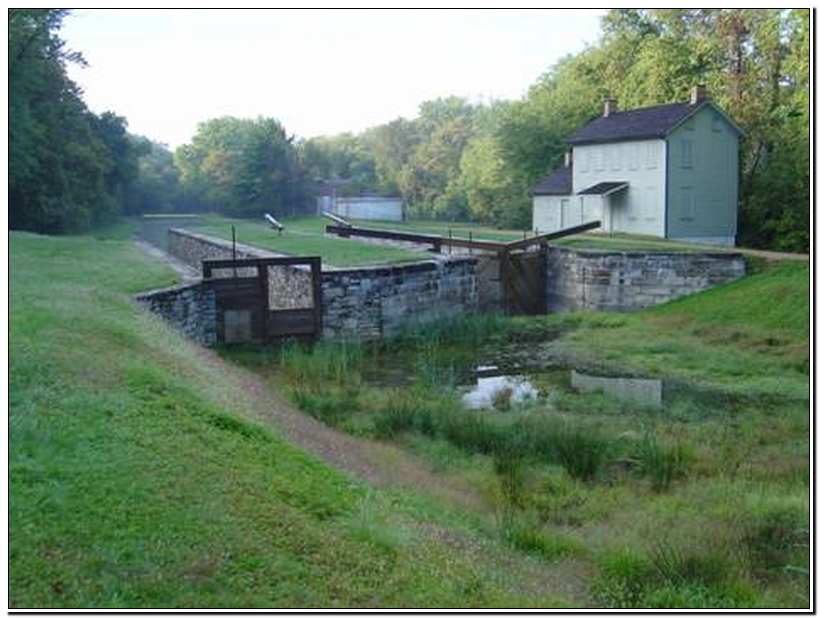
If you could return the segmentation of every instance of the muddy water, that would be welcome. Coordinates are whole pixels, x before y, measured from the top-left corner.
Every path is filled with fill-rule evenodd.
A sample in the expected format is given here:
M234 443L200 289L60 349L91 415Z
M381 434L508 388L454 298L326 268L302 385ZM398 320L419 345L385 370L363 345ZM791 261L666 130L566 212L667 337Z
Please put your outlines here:
M554 350L549 341L497 344L470 349L439 349L417 352L413 354L379 352L363 367L362 378L368 384L380 387L399 388L419 383L450 390L458 394L464 406L471 409L488 408L505 409L511 405L536 401L556 389L574 393L600 392L606 397L650 407L661 407L663 403L663 381L631 375L608 374L603 375L571 365Z

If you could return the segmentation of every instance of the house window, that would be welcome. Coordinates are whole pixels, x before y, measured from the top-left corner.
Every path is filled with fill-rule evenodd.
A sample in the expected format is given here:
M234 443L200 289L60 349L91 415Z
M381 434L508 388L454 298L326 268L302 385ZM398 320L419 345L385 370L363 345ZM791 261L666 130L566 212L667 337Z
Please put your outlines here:
M692 187L688 186L689 187L681 187L680 196L680 221L690 222L694 220L695 214L695 207Z
M603 149L598 147L593 150L594 158L594 167L595 171L602 171L605 169L605 165L603 153Z
M681 143L681 164L683 168L689 168L689 169L693 167L693 141L686 139L682 139L680 143Z
M658 162L658 146L655 142L651 142L646 145L646 169L653 169L657 168Z
M643 198L642 190L636 187L631 187L628 192L629 194L629 202L627 210L627 216L628 220L633 222L638 220L641 215Z
M616 144L611 150L611 157L610 161L611 165L611 170L621 170L622 146Z
M637 170L639 167L639 144L631 144L627 146L628 150L628 168L631 170Z
M656 221L658 210L658 190L656 186L646 187L644 194L644 200L643 209L641 215L646 221Z

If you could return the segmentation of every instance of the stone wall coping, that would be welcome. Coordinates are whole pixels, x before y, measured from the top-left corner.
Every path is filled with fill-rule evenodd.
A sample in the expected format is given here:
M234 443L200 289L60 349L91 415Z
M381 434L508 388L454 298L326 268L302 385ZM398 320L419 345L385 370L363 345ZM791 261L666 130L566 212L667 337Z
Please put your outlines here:
M231 241L226 240L216 237L197 233L186 229L178 228L169 228L167 233L174 233L183 236L191 237L204 242L227 248L232 250L233 245ZM278 253L237 242L236 245L237 250L249 253L256 254L260 257L292 257L292 254Z
M368 275L388 275L415 272L432 271L436 270L441 264L445 265L453 265L471 263L477 263L477 257L458 257L442 260L425 260L403 264L373 265L350 267L341 267L333 269L329 274L343 276Z
M585 248L565 247L554 245L549 245L549 248L563 252L583 256L603 257L608 256L645 257L677 257L694 258L698 257L734 259L744 257L742 253L730 251L667 251L647 250L643 251L633 250L617 250Z
M457 256L440 259L424 259L403 264L380 264L344 267L336 267L325 264L322 260L322 272L349 276L350 275L396 274L400 272L415 272L427 270L434 270L437 264L457 263L475 261L476 257ZM174 233L181 236L187 236L208 243L232 250L232 242L226 240L180 228L169 228L168 233ZM261 257L299 257L293 254L279 253L236 242L237 251L255 254ZM290 268L309 270L306 265L295 265Z
M187 289L193 289L202 286L203 282L201 279L194 282L179 284L172 286L150 290L143 292L137 293L134 297L137 301L148 300L159 296L181 292Z

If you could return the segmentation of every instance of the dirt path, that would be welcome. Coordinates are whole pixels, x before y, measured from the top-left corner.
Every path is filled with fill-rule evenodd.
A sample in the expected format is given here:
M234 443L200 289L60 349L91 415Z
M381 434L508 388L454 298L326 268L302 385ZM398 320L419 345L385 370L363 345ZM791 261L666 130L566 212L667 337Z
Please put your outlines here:
M221 388L213 386L205 394L212 401L241 416L276 429L288 441L317 456L329 465L371 485L383 488L399 488L431 496L459 509L465 509L489 516L493 508L476 488L463 478L434 472L425 462L393 445L355 437L331 428L297 410L260 376L225 360L212 350L197 348L198 362L194 368L179 368L185 371L220 375L219 379L208 380L207 385L220 384ZM551 564L504 548L494 540L482 538L428 522L419 526L418 531L431 540L447 545L452 551L474 560L496 565L504 574L515 574L507 579L508 584L527 596L548 592L577 606L584 606L591 602L588 582L593 572L587 561L572 558ZM225 381L230 384L230 388L224 389Z
M384 487L395 486L413 489L422 488L426 491L455 504L486 512L487 506L479 494L464 481L436 473L425 463L393 445L355 437L332 428L297 410L261 377L250 371L227 362L210 349L198 348L198 355L206 371L218 372L223 380L226 376L235 386L229 394L215 390L208 394L223 405L256 421L273 426L281 432L287 440L316 455L329 464L375 486Z
M444 498L461 505L485 509L484 502L473 489L462 482L455 482L435 473L424 463L394 446L369 440L360 439L333 429L295 409L258 375L225 361L211 350L196 348L204 369L230 379L235 385L230 394L215 390L209 394L228 409L238 409L251 419L275 426L291 442L318 456L329 464L377 486L399 486L411 488L423 487ZM196 270L145 241L136 241L137 246L151 257L164 263L176 271L184 284L201 278Z

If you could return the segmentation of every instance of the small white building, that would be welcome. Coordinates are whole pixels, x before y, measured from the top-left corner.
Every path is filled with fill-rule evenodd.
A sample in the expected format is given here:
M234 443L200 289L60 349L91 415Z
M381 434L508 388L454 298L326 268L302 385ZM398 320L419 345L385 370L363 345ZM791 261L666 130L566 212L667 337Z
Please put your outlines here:
M328 212L344 218L355 219L391 221L404 221L404 203L402 197L378 196L364 196L340 197L329 195L317 197L318 214Z
M604 102L603 114L580 128L566 140L570 147L563 166L533 186L533 229L542 233L554 231L596 220L601 221L601 231L631 233L694 242L734 245L737 226L739 169L738 150L742 131L723 110L707 98L704 85L693 88L690 101L618 112L613 98Z

